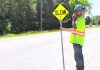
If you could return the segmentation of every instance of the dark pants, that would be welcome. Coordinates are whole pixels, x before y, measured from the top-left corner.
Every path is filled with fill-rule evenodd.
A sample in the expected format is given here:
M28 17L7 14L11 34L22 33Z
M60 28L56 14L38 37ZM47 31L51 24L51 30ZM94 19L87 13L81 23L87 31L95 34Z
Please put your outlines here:
M82 52L82 46L78 44L73 44L74 52L74 57L76 62L76 66L77 70L84 70L84 60Z

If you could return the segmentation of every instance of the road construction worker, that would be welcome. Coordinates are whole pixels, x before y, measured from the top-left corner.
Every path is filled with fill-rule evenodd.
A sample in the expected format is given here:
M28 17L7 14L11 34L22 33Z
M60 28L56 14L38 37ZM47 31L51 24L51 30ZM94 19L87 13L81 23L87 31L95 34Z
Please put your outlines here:
M81 5L77 5L74 10L75 12L72 17L72 25L73 29L72 27L71 32L72 32L70 38L70 43L74 44L73 45L74 52L74 56L76 63L76 70L84 70L84 59L82 51L82 48L84 44L85 28L85 18L83 16L85 8L85 7ZM69 29L65 29L63 30L67 30Z

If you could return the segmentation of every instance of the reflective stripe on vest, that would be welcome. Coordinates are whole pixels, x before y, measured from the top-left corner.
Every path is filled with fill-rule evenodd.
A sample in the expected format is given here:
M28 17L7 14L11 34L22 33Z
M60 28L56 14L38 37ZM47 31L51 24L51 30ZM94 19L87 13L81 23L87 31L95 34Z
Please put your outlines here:
M84 36L85 36L85 33L83 32L78 31L74 30L72 30L72 33L77 35Z

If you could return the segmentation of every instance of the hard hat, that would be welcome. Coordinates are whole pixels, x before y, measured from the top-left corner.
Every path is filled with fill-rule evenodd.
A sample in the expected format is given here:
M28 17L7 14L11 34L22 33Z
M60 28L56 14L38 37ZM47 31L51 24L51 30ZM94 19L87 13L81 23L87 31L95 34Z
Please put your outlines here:
M79 5L75 5L77 6L73 9L76 11L81 10L85 10L85 6Z

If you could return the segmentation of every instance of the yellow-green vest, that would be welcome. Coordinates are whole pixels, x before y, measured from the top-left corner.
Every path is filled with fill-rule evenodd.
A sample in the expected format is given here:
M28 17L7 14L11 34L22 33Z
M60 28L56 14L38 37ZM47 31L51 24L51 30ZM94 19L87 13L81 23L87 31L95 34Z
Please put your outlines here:
M83 46L84 44L85 31L85 18L82 16L78 18L77 19L75 22L77 29L73 29L70 37L70 43L75 44L79 44Z

